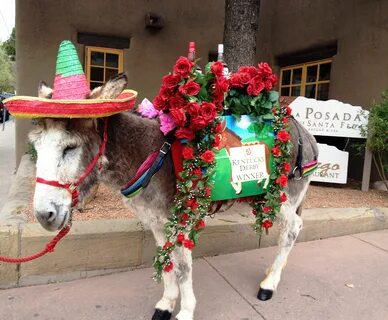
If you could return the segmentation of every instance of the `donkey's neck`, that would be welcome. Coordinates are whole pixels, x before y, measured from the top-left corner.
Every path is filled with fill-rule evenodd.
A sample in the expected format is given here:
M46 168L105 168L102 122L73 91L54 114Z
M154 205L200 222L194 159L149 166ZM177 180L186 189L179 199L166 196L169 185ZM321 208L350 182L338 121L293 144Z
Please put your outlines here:
M102 175L101 180L116 189L122 187L135 175L137 170L151 153L159 150L164 140L163 136L159 129L159 123L155 120L146 119L132 113L120 113L109 118L108 129L108 140L105 153L108 163L104 168ZM101 132L102 122L98 124Z

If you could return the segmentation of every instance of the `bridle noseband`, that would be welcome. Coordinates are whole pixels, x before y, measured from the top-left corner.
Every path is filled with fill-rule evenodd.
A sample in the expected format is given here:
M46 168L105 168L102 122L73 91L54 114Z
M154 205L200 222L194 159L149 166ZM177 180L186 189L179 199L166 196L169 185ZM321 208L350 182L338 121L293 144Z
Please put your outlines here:
M57 181L50 180L46 180L42 178L38 177L36 178L36 182L39 183L66 189L70 194L72 198L72 209L78 204L79 200L79 193L80 195L79 187L91 172L99 161L100 157L104 154L108 137L107 129L108 125L108 118L104 118L104 129L103 138L101 143L99 147L99 151L98 152L88 166L85 171L77 181L70 183L61 183Z

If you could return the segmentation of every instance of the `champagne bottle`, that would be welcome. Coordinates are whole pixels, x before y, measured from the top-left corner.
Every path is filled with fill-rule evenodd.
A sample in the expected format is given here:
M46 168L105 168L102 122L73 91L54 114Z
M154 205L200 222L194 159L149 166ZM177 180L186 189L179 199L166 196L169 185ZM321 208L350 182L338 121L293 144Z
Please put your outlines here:
M189 60L195 63L196 55L196 46L195 42L189 42L189 45L188 56L187 56ZM195 64L195 70L199 73L203 73L198 65L199 64Z
M218 50L217 61L220 61L223 65L223 74L225 78L229 78L230 76L228 68L224 60L224 45L222 44L218 44ZM224 110L223 115L230 115L232 114L231 110L227 107L225 106L225 102L224 105Z

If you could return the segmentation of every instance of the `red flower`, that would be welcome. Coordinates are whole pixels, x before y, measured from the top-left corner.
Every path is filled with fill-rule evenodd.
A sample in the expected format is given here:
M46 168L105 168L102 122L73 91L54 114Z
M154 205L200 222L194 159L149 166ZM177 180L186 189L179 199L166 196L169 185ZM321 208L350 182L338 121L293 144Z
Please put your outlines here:
M276 146L272 148L272 154L276 157L280 157L281 155L281 151L280 146Z
M168 272L167 273L173 270L173 262L170 261L164 268L164 270L163 268L164 272Z
M185 78L187 78L190 74L191 71L194 65L195 64L188 59L189 58L184 57L180 57L176 62L175 66L173 68L173 72L174 70L175 74L179 75Z
M173 108L176 109L180 109L186 106L186 102L183 97L182 97L179 95L175 95L170 98L168 102L171 109Z
M171 89L175 88L178 84L180 82L181 78L179 75L170 74L165 76L164 75L162 82L162 86L167 88Z
M277 76L274 74L270 75L267 79L267 80L271 81L273 86L275 86L278 80Z
M211 67L211 72L217 77L219 77L223 75L223 71L224 67L222 63L223 62L217 61L213 63Z
M258 74L258 69L253 66L243 66L238 69L238 73L240 73L245 72L249 74L251 78L252 78L256 77L259 73Z
M183 158L186 159L194 159L194 149L190 147L186 146L185 146L182 151Z
M251 79L247 89L247 93L252 96L258 96L265 87L264 83L263 83L259 77L254 77L256 78Z
M212 191L210 187L206 187L205 191L205 195L206 197L210 197L211 195L211 193Z
M184 95L190 96L194 96L198 94L201 88L200 85L195 82L191 79L187 81L187 83L179 87L179 92Z
M244 85L245 84L241 83L240 78L240 74L238 73L234 73L236 74L232 74L232 76L230 78L230 85L233 87L244 87Z
M173 243L172 243L168 241L168 242L165 243L163 247L163 250L167 250L171 248L173 245Z
M262 227L265 227L263 228L268 229L272 227L273 225L272 221L270 220L266 220L262 222Z
M157 110L162 110L164 109L166 105L166 101L161 98L160 96L156 96L153 101L153 104Z
M195 135L193 131L189 128L180 128L175 132L175 136L179 139L186 139L190 141L193 139L194 139Z
M179 233L177 236L176 241L178 243L182 243L185 239L185 235L183 233Z
M292 110L288 105L284 108L285 110L287 115L290 116L292 114Z
M223 127L224 127L222 123L223 122L219 122L214 129L214 132L217 133L221 133L223 131Z
M194 229L197 230L199 230L205 228L205 224L204 219L203 221L202 219L198 221Z
M195 117L199 115L200 111L200 107L199 104L195 102L192 102L188 104L186 108L187 112L189 113L191 117Z
M227 91L229 87L229 83L227 79L223 77L220 78L218 78L215 84L215 92L219 94L223 94Z
M210 150L205 151L201 156L201 158L204 162L208 163L212 163L214 160L214 153Z
M189 215L187 213L183 213L180 217L180 219L179 223L184 226L186 225L188 220L189 220Z
M200 179L202 175L202 171L201 168L197 168L199 167L193 169L193 175L197 176L199 179Z
M186 114L183 109L171 109L170 112L171 116L173 117L175 122L178 126L183 127L185 126L187 120L186 115Z
M220 134L217 134L215 137L213 145L214 147L218 148L220 144L222 137Z
M275 116L276 115L278 111L277 108L272 108L272 112Z
M212 103L207 102L203 102L200 109L201 115L205 121L209 123L210 122L214 120L216 118L217 114L216 106Z
M290 172L291 168L291 165L287 162L283 162L282 167L283 174L284 173L286 173Z
M263 211L264 213L268 213L272 211L272 207L270 206L265 206L267 207L263 207Z
M183 241L183 243L184 247L190 250L192 250L195 246L194 242L191 240L187 239Z
M194 211L199 207L199 203L195 200L197 199L188 199L186 202L186 206L190 208L190 209Z
M270 66L265 62L263 62L258 64L258 71L260 75L264 76L268 76L272 75L272 70Z
M277 134L277 139L282 142L286 142L290 140L290 135L287 131L283 129L284 130L280 130Z
M265 88L268 92L269 91L273 88L273 82L270 80L268 79L264 81Z
M172 95L172 93L171 89L170 89L166 87L161 87L159 92L159 96L163 101L167 101Z
M255 217L257 214L257 210L256 209L252 209L252 213Z
M288 124L289 120L289 118L285 117L282 119L282 123L284 124Z
M287 201L287 195L285 193L281 193L280 196L280 200L282 203L286 201Z
M191 120L192 126L194 130L201 130L205 128L209 123L205 118L201 116L197 116Z
M281 176L276 179L276 183L280 185L281 187L285 187L287 185L288 181L288 177L286 175L282 174Z

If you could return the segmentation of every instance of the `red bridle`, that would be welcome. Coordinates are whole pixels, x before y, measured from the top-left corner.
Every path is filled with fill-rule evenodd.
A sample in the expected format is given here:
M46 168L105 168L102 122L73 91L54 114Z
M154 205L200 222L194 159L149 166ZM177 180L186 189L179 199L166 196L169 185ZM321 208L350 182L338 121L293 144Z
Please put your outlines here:
M103 139L100 145L98 153L96 155L88 166L86 170L76 182L68 183L61 183L57 181L51 181L38 177L36 178L36 182L52 186L66 189L71 195L72 199L72 208L78 204L79 199L79 187L91 172L95 166L102 155L104 154L108 137L107 130L108 122L108 118L104 118L104 128Z

